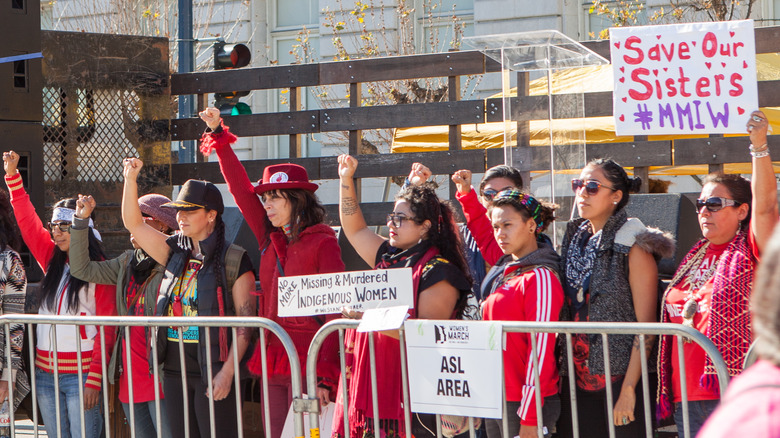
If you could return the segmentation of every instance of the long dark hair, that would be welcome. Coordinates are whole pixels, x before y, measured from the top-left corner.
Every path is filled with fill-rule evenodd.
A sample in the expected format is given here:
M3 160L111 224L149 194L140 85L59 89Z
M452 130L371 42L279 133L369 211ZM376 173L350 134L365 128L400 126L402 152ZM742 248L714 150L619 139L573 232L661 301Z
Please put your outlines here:
M68 253L61 250L55 246L52 256L48 262L46 271L41 284L41 303L48 309L53 311L57 308L55 303L58 289L68 258ZM69 312L77 311L79 304L79 291L89 283L69 275L68 289L68 299L67 308ZM95 261L105 260L105 253L102 245L90 228L88 234L88 247L90 260ZM59 201L55 204L53 208L60 207L72 209L76 208L76 198L67 198Z
M428 238L444 258L457 267L471 280L468 266L464 257L464 249L461 237L454 219L454 215L449 205L439 199L429 182L420 186L409 186L403 189L396 195L395 199L407 201L414 216L415 223L421 224L426 220L430 221L431 226L427 233Z
M273 197L280 197L286 199L290 205L291 209L291 241L297 240L303 230L311 226L324 223L326 219L326 211L314 193L303 189L281 189L267 192L263 194ZM265 220L266 239L268 239L271 233L275 228L271 223L269 219L265 215L264 222Z
M232 291L227 291L226 276L224 262L225 229L225 224L220 213L218 211L215 220L215 227L213 233L216 233L216 243L214 255L214 271L217 281L217 287L222 287L223 293L226 294L232 294Z
M9 195L5 190L0 189L0 251L5 251L8 247L18 252L21 248L21 242L19 230L18 230L15 219L12 214L12 208Z

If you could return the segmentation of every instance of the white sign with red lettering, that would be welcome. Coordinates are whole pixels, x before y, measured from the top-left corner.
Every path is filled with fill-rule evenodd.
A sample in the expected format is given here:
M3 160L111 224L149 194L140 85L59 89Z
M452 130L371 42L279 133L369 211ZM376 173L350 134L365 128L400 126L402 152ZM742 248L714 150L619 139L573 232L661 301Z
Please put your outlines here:
M738 21L610 28L610 46L614 77L613 106L617 135L744 133L749 114L758 108L754 28L752 20Z

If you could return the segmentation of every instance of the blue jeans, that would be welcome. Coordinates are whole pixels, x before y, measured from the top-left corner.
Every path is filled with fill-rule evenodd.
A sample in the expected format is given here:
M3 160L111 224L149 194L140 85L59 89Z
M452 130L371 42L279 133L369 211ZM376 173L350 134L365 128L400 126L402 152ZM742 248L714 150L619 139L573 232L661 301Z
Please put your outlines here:
M721 400L702 400L700 401L689 401L688 404L690 438L696 437L708 418L717 407ZM675 406L674 418L680 438L685 438L684 431L682 403L677 402Z
M145 402L133 403L134 412L135 438L157 438L157 419L155 409L155 400ZM171 438L168 418L166 417L165 400L160 400L160 416L162 424L162 438ZM130 421L130 407L129 403L121 403L128 422Z
M49 437L57 437L57 424L55 399L59 396L60 404L60 429L62 438L74 438L81 437L81 431L80 414L83 410L79 398L79 387L86 383L87 373L83 373L83 381L80 385L77 374L66 374L62 373L58 374L59 388L59 394L55 394L54 374L35 368L36 383L35 388L37 400L44 422L44 426ZM99 438L102 430L103 420L99 404L84 413L86 438Z

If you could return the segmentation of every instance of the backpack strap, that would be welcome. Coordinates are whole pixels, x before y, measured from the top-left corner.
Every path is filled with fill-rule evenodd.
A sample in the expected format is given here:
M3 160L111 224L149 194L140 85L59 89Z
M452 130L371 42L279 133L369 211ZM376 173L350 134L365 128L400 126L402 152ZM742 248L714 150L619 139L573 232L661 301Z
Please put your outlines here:
M225 257L224 262L227 285L227 289L231 294L234 285L238 277L238 274L243 256L246 251L238 245L232 244L228 247Z

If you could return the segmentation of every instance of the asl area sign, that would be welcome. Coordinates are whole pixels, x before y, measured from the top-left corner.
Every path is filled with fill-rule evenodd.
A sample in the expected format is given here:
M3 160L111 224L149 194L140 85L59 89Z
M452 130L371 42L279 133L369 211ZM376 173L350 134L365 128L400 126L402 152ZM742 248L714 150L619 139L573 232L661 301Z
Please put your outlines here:
M491 321L432 320L406 320L405 329L408 370L410 394L412 412L417 412L491 418L502 418L502 380L503 372L502 349L502 324Z
M399 268L397 269L385 269L283 277L278 278L278 315L283 317L294 316L308 316L326 314L341 313L342 307L348 307L356 311L363 311L370 309L400 306L414 307L412 277L412 268Z
M613 108L617 135L744 133L750 113L758 108L754 28L752 20L738 21L610 28L610 46L614 77Z

